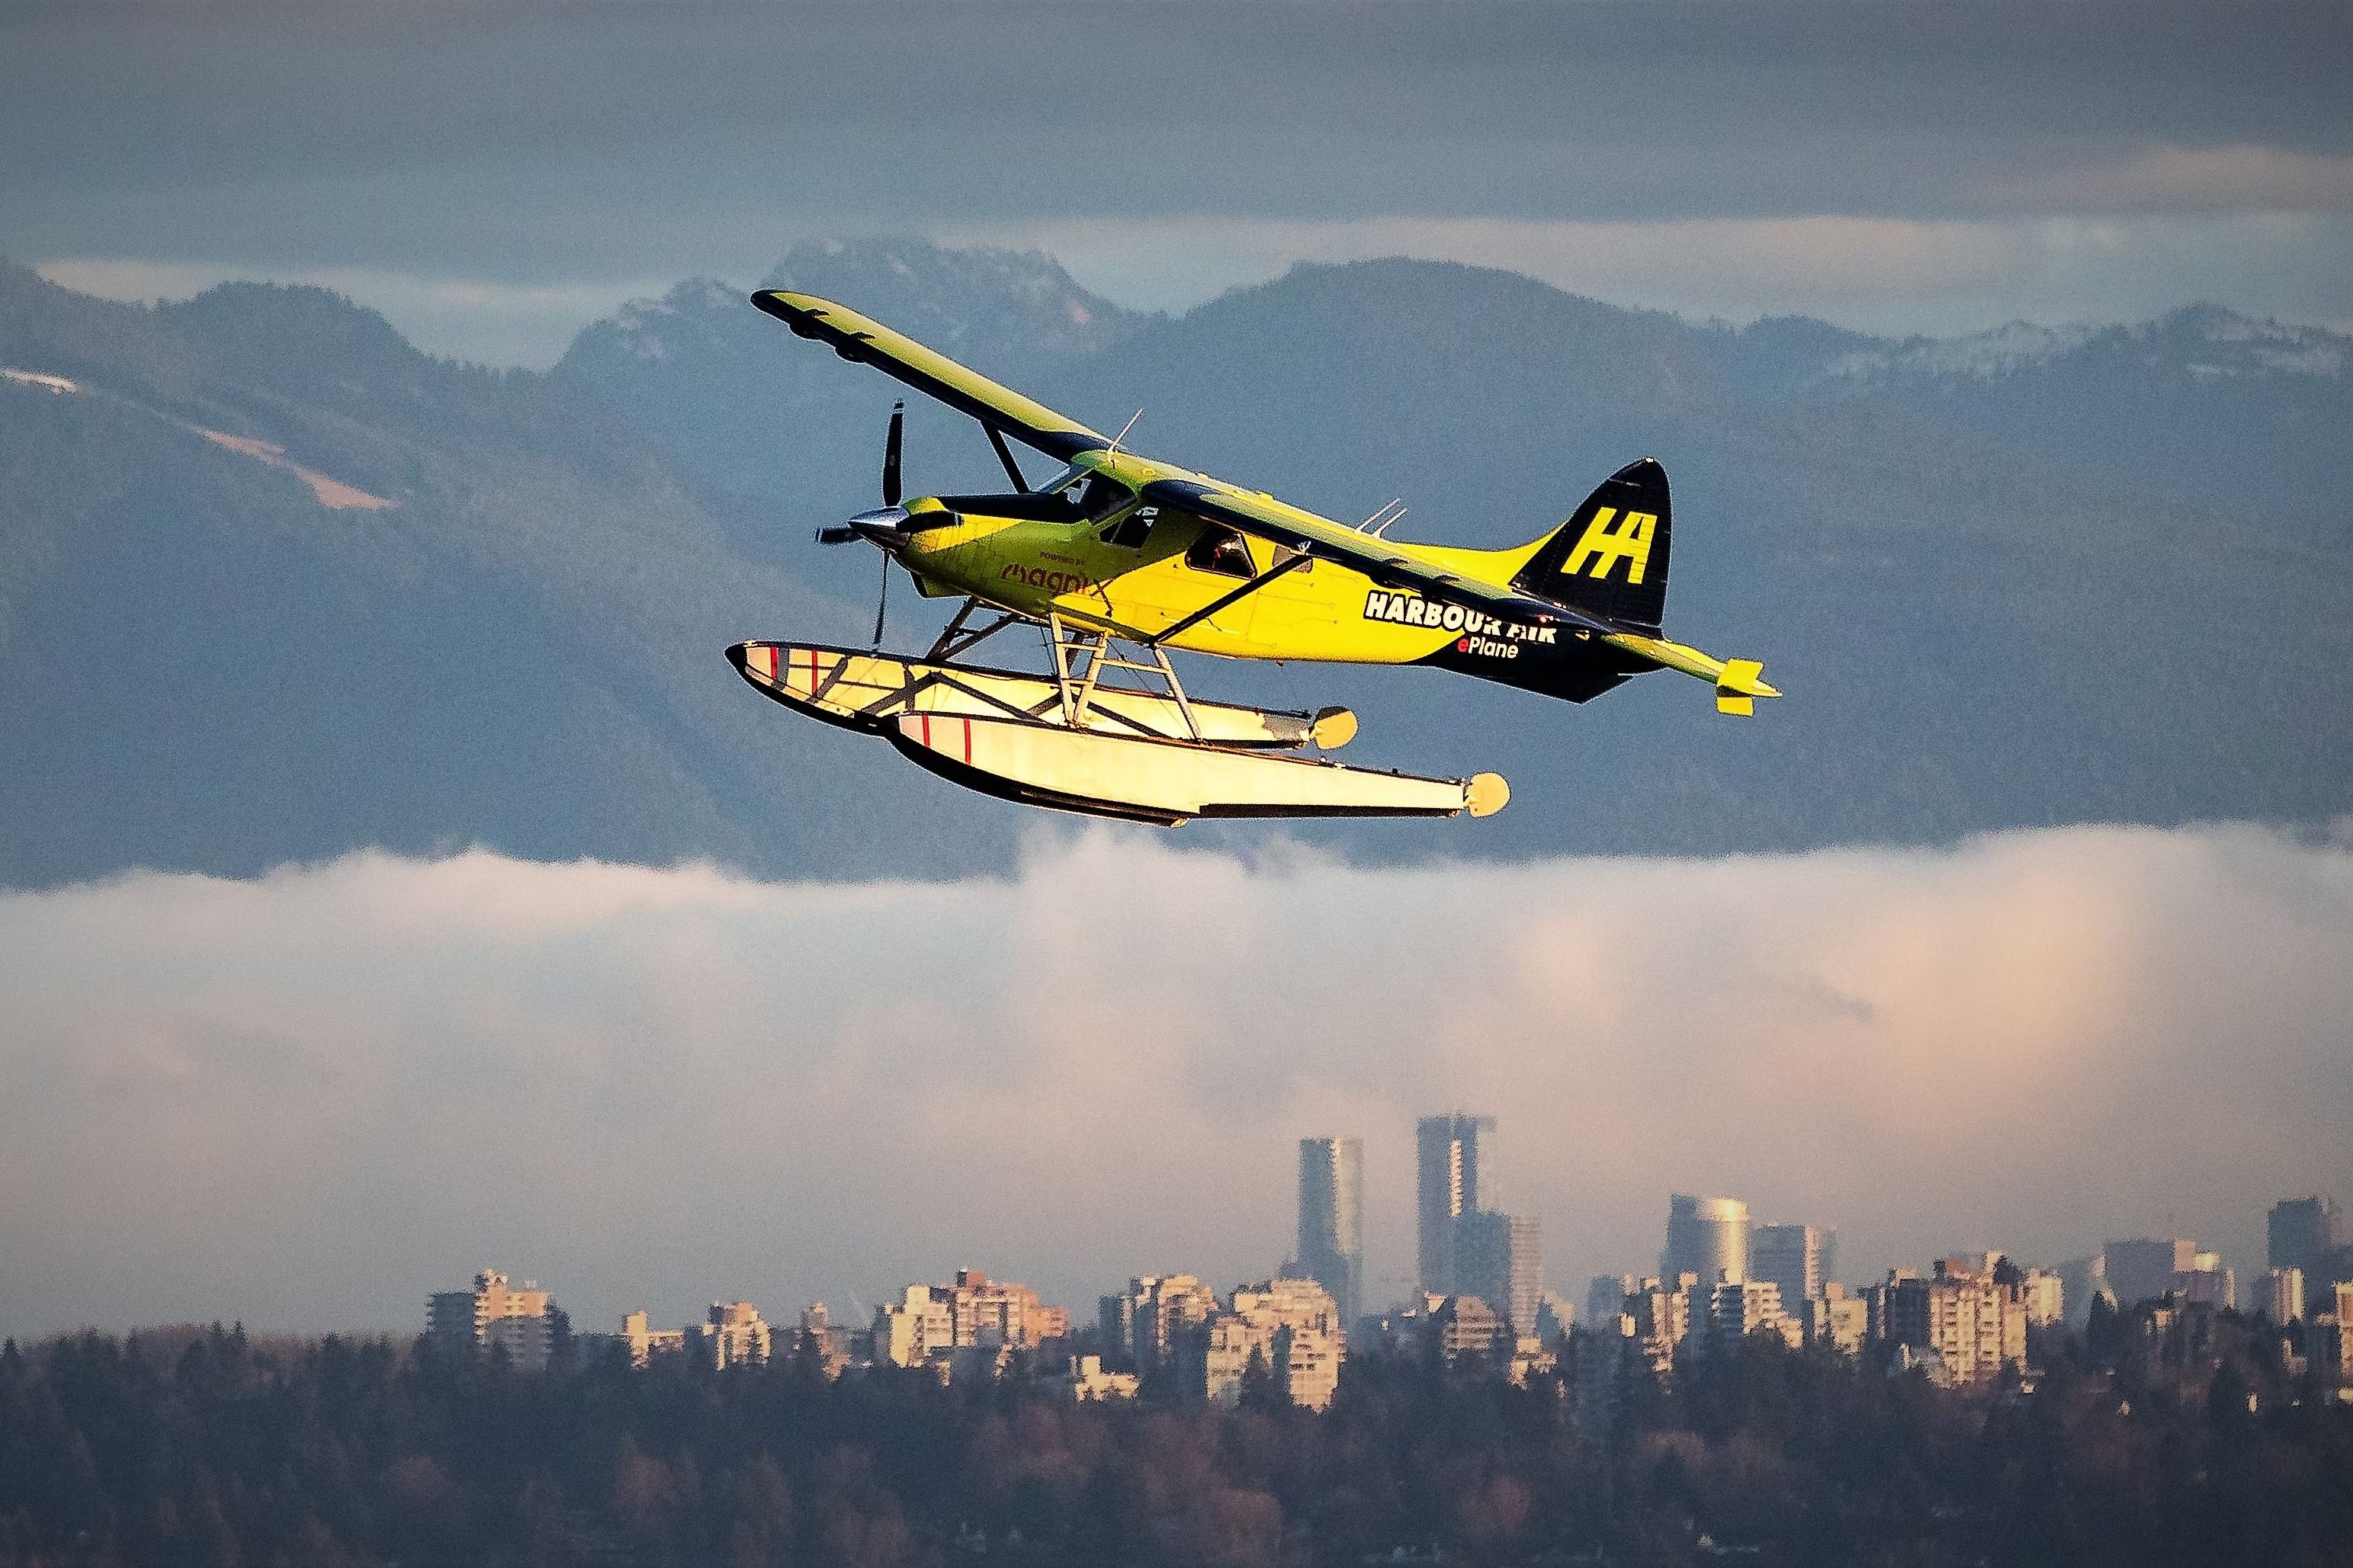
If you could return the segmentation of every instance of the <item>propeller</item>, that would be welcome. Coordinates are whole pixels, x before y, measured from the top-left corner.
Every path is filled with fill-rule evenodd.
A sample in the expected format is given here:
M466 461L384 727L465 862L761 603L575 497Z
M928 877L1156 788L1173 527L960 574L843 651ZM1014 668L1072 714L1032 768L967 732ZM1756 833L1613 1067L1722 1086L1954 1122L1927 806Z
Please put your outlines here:
M882 508L860 513L839 525L819 529L814 536L818 543L828 545L849 543L864 538L880 544L895 535L907 515L902 509L904 403L894 402L887 431L881 478Z
M894 531L906 514L899 508L902 494L903 401L895 401L888 426L881 477L881 493L884 513L896 513L884 523ZM881 576L871 645L879 650L884 636L892 560L887 549L881 555ZM858 521L884 521L867 513L844 531L856 537Z

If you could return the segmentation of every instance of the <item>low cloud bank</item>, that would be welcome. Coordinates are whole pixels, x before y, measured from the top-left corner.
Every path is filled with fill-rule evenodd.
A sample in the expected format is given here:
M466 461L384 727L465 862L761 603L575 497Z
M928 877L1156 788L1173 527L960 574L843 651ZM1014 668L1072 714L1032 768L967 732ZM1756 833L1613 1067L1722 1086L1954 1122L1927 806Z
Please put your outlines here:
M1369 1269L1379 1292L1402 1291L1411 1259L1411 1118L1451 1106L1499 1115L1509 1206L1543 1215L1554 1283L1577 1296L1588 1271L1653 1266L1671 1189L1742 1194L1758 1216L1838 1226L1848 1277L1970 1246L2057 1260L2119 1234L2190 1233L2259 1268L2263 1209L2276 1196L2353 1186L2353 852L2264 830L2084 828L1989 836L1946 851L1864 849L1703 861L1609 859L1366 870L1277 847L1250 861L1128 831L1039 836L1015 879L927 884L758 884L710 868L528 864L479 852L427 862L366 854L243 882L152 874L0 900L0 1332L229 1316L266 1329L419 1326L424 1297L488 1263L550 1283L585 1327L639 1304L681 1321L714 1295L751 1295L776 1317L820 1294L839 1310L962 1265L1029 1279L1080 1309L1131 1272L1186 1268L1228 1284L1279 1263L1290 1244L1295 1138L1334 1132L1366 1138Z

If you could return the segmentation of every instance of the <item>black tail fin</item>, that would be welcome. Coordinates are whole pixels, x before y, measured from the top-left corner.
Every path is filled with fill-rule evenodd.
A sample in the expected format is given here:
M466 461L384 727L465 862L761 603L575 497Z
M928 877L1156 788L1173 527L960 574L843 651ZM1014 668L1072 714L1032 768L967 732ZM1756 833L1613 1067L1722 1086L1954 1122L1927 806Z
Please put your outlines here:
M1661 626L1669 569L1671 514L1668 481L1662 465L1647 457L1619 470L1597 489L1562 527L1546 540L1513 581L1515 589L1568 605L1633 630L1655 634Z

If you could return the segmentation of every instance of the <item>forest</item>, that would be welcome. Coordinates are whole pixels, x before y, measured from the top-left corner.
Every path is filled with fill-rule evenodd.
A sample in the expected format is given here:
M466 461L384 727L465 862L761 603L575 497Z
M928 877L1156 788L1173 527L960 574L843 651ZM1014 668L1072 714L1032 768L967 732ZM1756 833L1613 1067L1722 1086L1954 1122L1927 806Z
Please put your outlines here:
M1515 1387L1497 1374L1392 1352L1350 1356L1328 1411L1290 1408L1269 1378L1252 1378L1240 1405L1072 1403L1056 1362L948 1386L921 1370L858 1372L829 1381L808 1351L721 1371L680 1355L635 1370L618 1354L520 1372L499 1354L449 1354L429 1341L263 1340L218 1326L0 1346L0 1568L78 1565L708 1564L879 1568L985 1562L1021 1564L1663 1563L2353 1563L2353 1411L2265 1354L2261 1321L2228 1315L2189 1363L2140 1343L2116 1320L2040 1348L2040 1375L1975 1389L1940 1390L1878 1357L1789 1351L1769 1338L1652 1376L1640 1363L1605 1431L1577 1416L1576 1363L1601 1342L1570 1335L1558 1371Z

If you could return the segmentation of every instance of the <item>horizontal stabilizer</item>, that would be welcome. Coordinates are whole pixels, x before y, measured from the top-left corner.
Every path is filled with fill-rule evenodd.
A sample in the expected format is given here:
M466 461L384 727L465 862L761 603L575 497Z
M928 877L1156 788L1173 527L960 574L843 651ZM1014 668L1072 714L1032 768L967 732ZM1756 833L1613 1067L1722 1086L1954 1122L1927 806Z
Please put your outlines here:
M1717 710L1721 713L1741 716L1753 716L1756 697L1778 697L1779 691L1761 680L1761 661L1734 659L1725 662L1715 682Z

